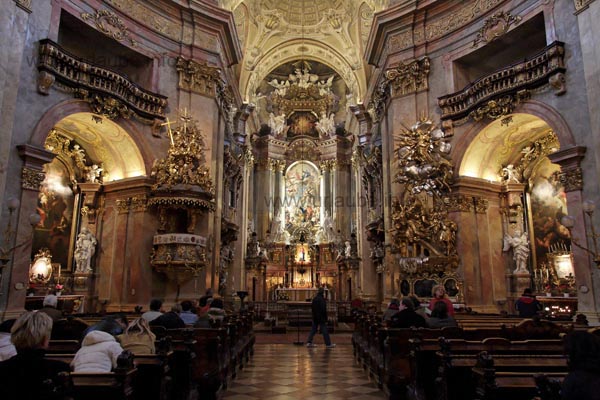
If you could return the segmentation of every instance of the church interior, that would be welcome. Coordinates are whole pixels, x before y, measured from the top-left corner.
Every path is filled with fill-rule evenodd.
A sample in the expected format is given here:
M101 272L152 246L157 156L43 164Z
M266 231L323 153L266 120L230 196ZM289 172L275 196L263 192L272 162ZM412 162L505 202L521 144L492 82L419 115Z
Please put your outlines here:
M145 0L6 0L0 11L0 143L0 320L16 318L50 292L72 301L78 313L132 313L159 297L167 307L184 300L197 300L211 288L232 310L251 309L256 320L281 322L294 305L310 311L310 302L321 289L337 322L350 321L357 303L381 313L393 299L414 296L427 305L436 286L442 285L457 314L517 316L516 302L527 288L538 298L546 319L600 325L600 230L594 204L600 201L600 31L600 2L593 0Z

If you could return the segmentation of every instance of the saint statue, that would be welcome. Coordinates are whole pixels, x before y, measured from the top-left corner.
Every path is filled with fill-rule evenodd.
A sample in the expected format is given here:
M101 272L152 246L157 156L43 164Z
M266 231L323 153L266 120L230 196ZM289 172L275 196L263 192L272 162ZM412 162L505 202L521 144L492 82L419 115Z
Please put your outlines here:
M87 273L92 272L91 264L91 260L95 252L95 248L97 244L97 240L87 227L83 227L81 231L77 237L75 250L74 252L74 256L76 264L76 272L81 273Z
M513 252L513 258L516 264L516 268L513 273L528 273L527 265L527 261L529 256L529 240L526 232L522 233L517 229L514 233L514 237L506 234L504 238L504 246L503 251L508 251L512 246Z

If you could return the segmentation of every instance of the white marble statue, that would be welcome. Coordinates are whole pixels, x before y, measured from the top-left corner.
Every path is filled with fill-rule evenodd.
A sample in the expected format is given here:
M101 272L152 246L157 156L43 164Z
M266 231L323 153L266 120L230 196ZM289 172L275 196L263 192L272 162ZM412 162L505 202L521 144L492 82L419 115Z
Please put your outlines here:
M92 272L91 264L91 260L95 252L97 241L95 237L87 227L83 227L81 231L77 237L75 250L74 252L74 256L76 264L76 272L81 273L87 273Z
M93 164L93 165L89 167L86 173L86 182L90 183L94 183L98 182L98 178L99 178L103 170L104 169L99 166L95 164Z
M274 113L270 113L269 116L268 126L270 127L272 131L275 136L283 136L287 131L287 127L285 114L283 113L277 116L276 117Z
M506 234L504 238L504 246L503 251L508 251L512 246L513 252L513 258L516 264L516 268L513 273L528 273L527 265L527 261L529 256L529 240L526 232L522 233L520 230L516 230L513 236Z
M334 113L331 113L329 117L327 117L326 113L322 111L321 117L315 126L319 133L320 138L324 138L331 137L335 134L335 128Z

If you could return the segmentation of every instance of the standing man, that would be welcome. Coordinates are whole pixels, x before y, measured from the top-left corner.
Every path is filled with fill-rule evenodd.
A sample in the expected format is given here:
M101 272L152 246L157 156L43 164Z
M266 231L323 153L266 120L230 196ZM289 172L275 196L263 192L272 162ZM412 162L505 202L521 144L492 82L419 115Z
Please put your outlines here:
M326 300L324 297L324 288L320 287L317 294L313 300L311 305L312 311L312 327L308 337L306 347L316 347L316 345L312 342L319 326L325 342L326 348L333 348L337 345L331 343L331 340L328 332L327 323L328 319L327 314L327 309Z

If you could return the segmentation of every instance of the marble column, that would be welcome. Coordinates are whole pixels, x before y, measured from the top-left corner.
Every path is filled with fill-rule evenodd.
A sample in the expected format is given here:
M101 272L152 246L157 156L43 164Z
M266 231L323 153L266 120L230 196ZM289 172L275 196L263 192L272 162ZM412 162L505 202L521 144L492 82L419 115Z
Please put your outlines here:
M559 178L563 185L566 193L569 215L575 218L575 224L571 231L572 238L588 249L586 226L591 222L585 219L585 215L582 208L583 198L582 194L583 182L583 173L580 164L586 152L585 147L576 146L558 151L548 156L551 161L561 166L561 174ZM574 258L574 272L577 289L578 305L578 313L585 315L590 323L595 324L600 323L600 298L596 295L600 293L600 272L591 259L588 253L576 246L571 246Z
M30 145L20 145L18 148L19 154L24 162L21 175L22 179L20 198L20 207L16 212L14 223L14 240L10 242L10 247L14 247L13 251L8 253L10 259L3 272L3 284L2 291L5 295L1 297L2 303L0 307L2 319L17 318L24 310L25 298L29 280L29 267L31 262L32 242L33 233L31 224L29 223L31 215L36 213L39 188L45 177L43 170L43 165L52 161L56 155L43 149Z

